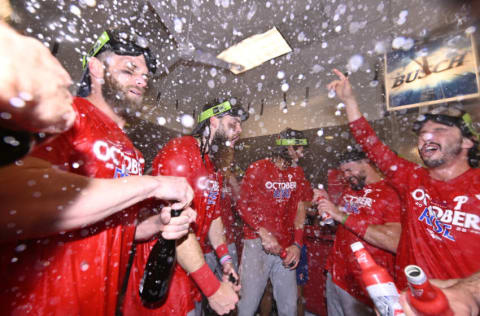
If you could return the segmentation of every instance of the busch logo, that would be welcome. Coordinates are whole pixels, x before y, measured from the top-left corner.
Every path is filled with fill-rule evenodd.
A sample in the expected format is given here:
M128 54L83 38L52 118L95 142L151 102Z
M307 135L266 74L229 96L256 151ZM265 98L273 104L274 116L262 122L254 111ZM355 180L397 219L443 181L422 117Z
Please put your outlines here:
M97 140L93 146L93 151L96 157L100 160L110 164L114 163L113 164L115 168L115 178L126 176L131 174L140 175L141 173L141 165L139 161L133 157L128 156L115 146L110 145L106 142L101 140Z
M464 195L460 195L453 198L454 205L453 210L445 207L441 207L432 203L430 195L422 189L417 189L412 191L411 195L416 202L416 206L424 208L418 219L419 220L432 228L428 230L433 238L443 237L452 241L456 240L451 234L452 227L455 226L457 230L466 232L467 229L479 234L480 230L480 218L478 215L461 211L463 205L468 202L469 197Z

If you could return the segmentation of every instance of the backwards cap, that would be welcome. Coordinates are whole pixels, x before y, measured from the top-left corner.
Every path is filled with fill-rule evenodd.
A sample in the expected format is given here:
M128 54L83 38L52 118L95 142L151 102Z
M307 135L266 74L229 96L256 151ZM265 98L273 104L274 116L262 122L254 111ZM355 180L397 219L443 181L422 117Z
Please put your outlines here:
M474 129L472 119L469 113L454 107L448 107L439 109L426 114L420 115L417 119L413 124L413 131L418 134L423 126L427 121L431 121L445 125L450 126L455 126L460 129L463 136L471 139L478 142L480 138L480 134Z

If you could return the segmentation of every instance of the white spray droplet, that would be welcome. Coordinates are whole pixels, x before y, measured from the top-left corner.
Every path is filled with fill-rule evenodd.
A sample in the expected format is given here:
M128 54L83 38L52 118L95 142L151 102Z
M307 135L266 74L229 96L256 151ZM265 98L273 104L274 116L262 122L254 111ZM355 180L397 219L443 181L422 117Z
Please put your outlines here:
M166 119L163 117L157 117L157 123L162 126L166 124Z
M331 98L335 98L336 94L335 90L334 89L330 89L332 90L329 90L328 94L328 98L333 99Z
M184 114L181 118L181 124L186 128L192 128L195 122L193 117L192 116L188 114Z

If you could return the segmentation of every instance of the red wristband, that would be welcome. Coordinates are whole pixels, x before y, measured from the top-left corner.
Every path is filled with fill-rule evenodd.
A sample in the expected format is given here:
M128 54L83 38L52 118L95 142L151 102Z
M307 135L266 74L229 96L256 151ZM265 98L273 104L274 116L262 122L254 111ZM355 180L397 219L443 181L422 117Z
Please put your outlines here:
M198 286L203 294L207 297L212 296L219 288L221 284L217 278L206 263L202 267L195 271L189 274Z
M229 254L227 245L224 243L220 245L215 249L215 250L217 257L220 259L224 256Z
M294 236L294 242L301 246L303 246L303 240L304 230L302 229L295 229Z
M350 214L344 224L345 227L357 235L358 237L363 238L370 223L362 217L359 217L353 214Z

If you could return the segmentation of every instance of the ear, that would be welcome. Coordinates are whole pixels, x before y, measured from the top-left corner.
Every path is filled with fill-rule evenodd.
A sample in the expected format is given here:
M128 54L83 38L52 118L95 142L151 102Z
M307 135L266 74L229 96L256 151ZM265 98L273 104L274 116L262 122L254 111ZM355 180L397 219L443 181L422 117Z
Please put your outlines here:
M104 77L105 71L103 63L97 58L95 57L90 58L88 65L90 74L90 75L95 78L99 78L100 79Z
M462 139L462 148L467 149L469 149L473 147L474 145L474 143L470 138L464 137Z
M212 129L217 129L220 123L220 119L217 117L214 116L210 118L210 125Z

